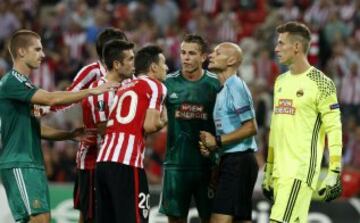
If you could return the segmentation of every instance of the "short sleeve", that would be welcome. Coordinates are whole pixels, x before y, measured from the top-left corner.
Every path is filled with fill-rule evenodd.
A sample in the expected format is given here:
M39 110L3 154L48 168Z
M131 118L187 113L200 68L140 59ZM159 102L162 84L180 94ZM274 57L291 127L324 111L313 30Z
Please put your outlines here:
M10 74L6 80L1 84L3 85L1 88L2 94L4 98L12 99L21 101L26 102L30 102L32 97L39 88L33 85L29 80L24 77L17 75Z
M155 109L160 111L162 110L162 106L166 97L167 91L165 85L159 82L153 81L149 81L148 83L151 90L151 94L150 98L149 107L151 109Z
M252 98L249 90L247 86L244 81L238 80L240 81L232 82L232 85L228 86L230 87L230 92L232 99L232 105L233 103L235 113L240 116L241 122L243 122L255 118L255 113Z

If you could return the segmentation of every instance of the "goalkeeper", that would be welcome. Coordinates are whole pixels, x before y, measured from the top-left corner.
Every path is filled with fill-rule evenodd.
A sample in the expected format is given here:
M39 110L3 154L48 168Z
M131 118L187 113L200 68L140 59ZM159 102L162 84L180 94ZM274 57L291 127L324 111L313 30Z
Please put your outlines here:
M289 70L277 78L274 88L274 102L269 141L269 149L262 186L264 195L273 202L270 217L270 222L307 222L307 218L312 195L324 201L332 201L341 195L340 173L341 169L342 136L339 106L336 95L336 89L334 83L320 71L309 64L306 55L308 51L310 42L310 31L303 23L289 22L276 28L279 34L275 51L281 64L288 66ZM325 180L318 186L318 180L325 143L325 136L327 136L329 152L329 166Z

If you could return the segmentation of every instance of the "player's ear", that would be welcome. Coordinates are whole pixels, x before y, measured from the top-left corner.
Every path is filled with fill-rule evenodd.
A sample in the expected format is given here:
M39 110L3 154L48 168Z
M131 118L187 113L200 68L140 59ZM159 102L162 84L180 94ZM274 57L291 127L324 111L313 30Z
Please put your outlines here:
M302 46L300 42L298 41L296 41L295 44L295 54L296 54L301 51L301 46Z
M16 52L17 56L22 57L24 57L26 53L26 49L22 47L21 47L17 49Z
M120 69L121 64L118 60L114 60L113 63L113 69L118 70Z
M203 64L208 57L208 54L204 53L202 53L202 62Z
M157 69L158 68L156 63L151 63L150 67L149 68L151 69L149 69L152 73L156 73Z
M227 60L227 64L228 66L232 66L238 62L237 58L234 56L230 56Z

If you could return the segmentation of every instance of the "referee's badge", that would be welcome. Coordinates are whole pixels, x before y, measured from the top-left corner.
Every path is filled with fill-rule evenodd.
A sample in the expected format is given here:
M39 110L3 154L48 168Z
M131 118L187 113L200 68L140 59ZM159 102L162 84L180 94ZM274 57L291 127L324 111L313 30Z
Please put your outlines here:
M298 97L302 97L304 94L304 93L303 89L299 89L296 93L297 98Z

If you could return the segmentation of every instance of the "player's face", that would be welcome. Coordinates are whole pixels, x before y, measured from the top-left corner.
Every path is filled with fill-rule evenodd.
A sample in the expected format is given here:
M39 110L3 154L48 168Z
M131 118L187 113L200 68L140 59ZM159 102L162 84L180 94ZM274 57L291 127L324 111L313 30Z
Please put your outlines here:
M155 71L158 80L163 81L165 80L168 69L167 64L166 66L166 61L165 57L162 53L160 54L159 55L159 60L158 64L154 65L156 66L156 73Z
M31 45L23 50L23 60L27 67L28 67L31 69L37 69L41 64L41 63L45 56L40 39L34 38L33 37Z
M200 47L197 43L192 43L182 42L181 47L181 53L180 58L181 56L181 61L182 71L186 73L193 73L197 71L202 68L202 65L206 58L205 54L201 52Z
M226 50L220 45L219 45L215 47L213 51L209 56L209 66L208 66L210 70L219 71L221 72L227 68L227 63L228 55L226 54Z
M293 61L295 54L295 44L290 40L289 33L280 33L278 37L278 39L277 44L275 48L275 52L277 55L280 63L286 65L290 65L294 62Z
M132 49L131 49L123 52L124 55L123 60L121 64L121 69L120 67L119 73L125 78L131 78L133 75L135 71L134 62L134 54Z

